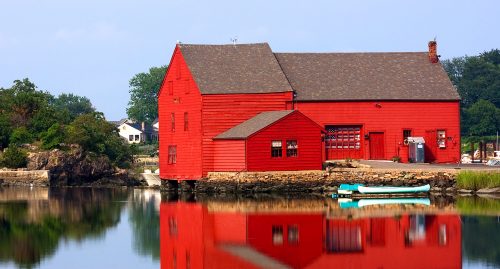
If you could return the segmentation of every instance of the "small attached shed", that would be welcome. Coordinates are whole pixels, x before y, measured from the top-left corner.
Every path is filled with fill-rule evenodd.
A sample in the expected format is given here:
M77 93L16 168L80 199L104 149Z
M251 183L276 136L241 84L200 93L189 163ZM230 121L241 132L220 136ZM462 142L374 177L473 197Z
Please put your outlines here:
M317 124L297 110L284 110L263 112L236 126L214 137L214 171L281 171L304 170L320 170L322 166L322 144L321 137L323 129Z

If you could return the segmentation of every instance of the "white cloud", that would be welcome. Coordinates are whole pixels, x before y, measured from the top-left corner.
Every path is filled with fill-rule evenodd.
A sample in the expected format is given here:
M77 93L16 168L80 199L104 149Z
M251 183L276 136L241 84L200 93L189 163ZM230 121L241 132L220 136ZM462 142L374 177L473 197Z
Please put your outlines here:
M109 41L120 40L126 37L126 33L120 30L113 24L106 22L100 22L85 27L69 28L62 28L56 31L54 37L57 41L73 42L96 41Z

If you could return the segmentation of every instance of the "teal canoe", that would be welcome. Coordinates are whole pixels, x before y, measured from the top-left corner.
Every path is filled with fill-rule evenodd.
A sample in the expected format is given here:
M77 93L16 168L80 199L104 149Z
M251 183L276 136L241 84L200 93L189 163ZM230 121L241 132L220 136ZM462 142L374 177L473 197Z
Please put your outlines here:
M429 192L431 186L428 184L422 186L408 187L403 186L399 187L387 186L365 186L361 184L341 184L339 188L339 193L344 192L352 192L356 191L363 194L379 194L408 193L412 193Z
M429 206L430 202L429 198L389 198L385 199L362 199L355 201L349 200L351 199L346 199L346 201L340 201L339 199L339 204L340 208L359 208L364 206L377 205L400 204L405 204L422 205Z
M382 194L403 193L414 193L425 192L429 192L430 188L430 184L425 184L427 185L412 187L392 187L390 186L372 187L359 186L358 191L363 194Z

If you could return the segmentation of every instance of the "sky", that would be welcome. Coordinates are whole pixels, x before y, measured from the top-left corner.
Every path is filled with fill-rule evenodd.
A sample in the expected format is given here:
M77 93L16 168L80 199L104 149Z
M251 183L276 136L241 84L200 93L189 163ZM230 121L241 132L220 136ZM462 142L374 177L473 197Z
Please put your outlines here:
M28 78L41 89L53 94L70 93L88 97L99 112L104 112L108 120L116 120L126 117L126 109L129 99L129 81L135 74L148 71L150 67L168 64L176 42L203 44L226 44L236 37L239 43L269 42L274 52L360 52L427 51L427 42L436 38L441 59L477 54L500 47L500 1L496 0L376 0L348 0L302 1L256 0L248 1L226 0L53 0L0 0L0 87L9 88L16 79Z

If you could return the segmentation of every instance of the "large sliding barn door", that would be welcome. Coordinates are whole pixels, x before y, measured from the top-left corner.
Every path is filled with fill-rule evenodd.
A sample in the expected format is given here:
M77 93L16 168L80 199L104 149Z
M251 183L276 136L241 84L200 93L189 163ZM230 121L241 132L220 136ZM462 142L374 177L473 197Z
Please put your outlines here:
M327 157L329 160L350 158L355 159L362 159L361 136L361 126L357 125L349 126L343 126L333 125L331 126L326 126L327 134L325 142Z

